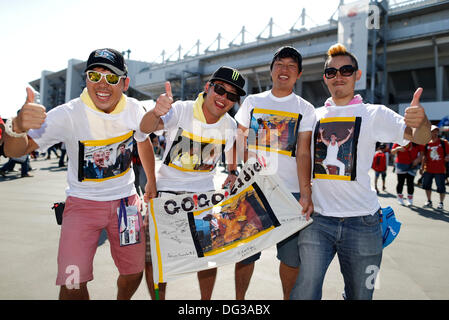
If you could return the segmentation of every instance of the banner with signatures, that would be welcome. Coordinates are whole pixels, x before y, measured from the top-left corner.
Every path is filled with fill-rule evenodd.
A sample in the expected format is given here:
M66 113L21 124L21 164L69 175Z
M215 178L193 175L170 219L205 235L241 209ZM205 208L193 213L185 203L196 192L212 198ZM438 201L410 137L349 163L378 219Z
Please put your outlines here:
M311 223L312 219L307 222L301 212L301 206L276 175L265 174L267 169L256 160L249 161L245 164L232 189L223 189L205 193L192 193L152 199L149 205L151 255L155 282L166 282L189 273L238 262L279 242Z

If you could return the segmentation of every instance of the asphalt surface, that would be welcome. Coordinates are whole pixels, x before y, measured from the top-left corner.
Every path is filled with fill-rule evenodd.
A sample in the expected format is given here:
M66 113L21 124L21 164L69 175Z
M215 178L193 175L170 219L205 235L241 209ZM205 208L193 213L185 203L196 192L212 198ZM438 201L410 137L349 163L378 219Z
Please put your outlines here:
M0 299L6 300L15 299L37 299L52 300L58 298L59 288L55 284L57 268L57 253L60 230L51 207L54 202L63 201L65 197L66 177L66 168L58 168L58 161L55 157L49 160L42 158L31 162L33 177L20 178L20 172L11 172L4 177L0 176L0 193L1 203L0 226ZM403 224L396 241L384 250L382 263L374 296L375 300L432 300L449 299L449 200L446 199L445 210L424 209L425 197L424 189L416 188L413 207L400 206L396 201L395 188L397 179L390 166L388 170L386 191L379 194L380 202L383 207L390 205L394 208L397 217ZM282 293L278 270L280 264L276 258L276 247L264 251L256 266L246 297L255 300L282 300ZM91 299L112 300L116 298L116 281L118 273L110 255L109 244L107 239L98 249L94 261L94 279L88 286ZM167 299L179 300L200 298L196 273L168 283ZM234 265L228 265L219 268L213 296L215 300L231 300L235 298L234 287ZM327 272L323 289L323 299L342 300L343 280L339 270L338 259L335 258ZM133 299L146 300L150 298L144 279ZM220 171L215 183L224 182L225 175ZM438 202L438 195L434 192L433 197L434 207ZM7 160L1 157L0 164Z

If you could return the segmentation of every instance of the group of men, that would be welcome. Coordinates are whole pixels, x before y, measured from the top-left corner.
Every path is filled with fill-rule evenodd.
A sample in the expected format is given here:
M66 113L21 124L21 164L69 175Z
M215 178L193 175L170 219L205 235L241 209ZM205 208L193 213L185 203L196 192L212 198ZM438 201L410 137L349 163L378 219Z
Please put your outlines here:
M97 49L90 54L86 68L86 88L80 97L46 112L44 106L33 103L33 92L28 89L26 102L17 117L8 120L5 151L13 157L47 147L60 141L65 142L69 156L67 200L64 212L58 256L58 274L56 284L60 286L60 299L89 299L87 283L93 279L92 263L98 238L103 227L107 230L113 258L119 271L117 299L130 299L139 285L145 268L150 294L154 295L151 258L145 245L149 235L138 234L140 241L123 243L119 233L131 227L139 233L145 224L141 216L127 224L140 204L133 184L134 172L121 167L122 174L96 181L83 180L79 172L82 168L78 162L85 158L84 150L92 146L105 148L127 140L133 130L140 158L148 180L145 189L144 201L162 195L210 191L214 189L213 177L220 153L225 153L228 175L222 186L232 186L237 176L237 146L243 146L243 159L263 155L272 171L280 177L287 188L300 203L304 216L314 218L311 225L277 244L284 299L320 299L325 273L334 256L338 255L345 284L345 294L348 299L372 299L373 287L367 286L366 266L381 267L382 241L379 212L380 206L375 191L371 189L368 173L377 141L405 144L409 140L423 145L430 140L430 124L419 101L422 89L416 91L410 106L402 117L385 106L366 104L359 95L354 96L355 83L361 76L356 57L338 43L329 49L324 68L323 79L331 95L323 107L316 109L308 102L294 93L295 84L302 74L302 57L296 49L288 46L280 48L275 52L270 66L272 89L261 93L248 95L240 105L241 97L247 95L244 78L236 69L222 66L214 72L195 101L174 101L170 83L166 81L165 92L157 99L155 107L146 113L136 100L123 95L130 85L124 58L118 51L111 49ZM236 299L244 299L259 253L235 264ZM161 166L156 175L153 149L148 133L165 131L167 142ZM217 268L197 272L202 299L211 299ZM68 286L69 270L73 265L79 269L79 278L75 286ZM227 113L238 102L240 107L234 119ZM159 284L160 298L165 298L166 284ZM335 145L332 156L325 153Z

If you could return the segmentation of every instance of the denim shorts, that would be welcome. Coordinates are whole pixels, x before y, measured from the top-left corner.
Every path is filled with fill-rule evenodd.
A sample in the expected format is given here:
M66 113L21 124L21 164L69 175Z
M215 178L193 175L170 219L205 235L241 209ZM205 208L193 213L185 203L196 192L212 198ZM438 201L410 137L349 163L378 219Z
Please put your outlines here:
M371 300L374 289L375 279L380 268L383 247L382 242L382 234L379 211L374 214L363 216L345 218L324 216L316 213L312 214L313 222L299 233L299 251L301 260L300 271L294 287L291 292L290 298L312 300L321 299L324 278L329 265L336 254L338 258L345 285L345 294L348 299L356 299Z
M381 177L384 178L386 177L386 171L375 171L375 177L383 176Z
M277 257L280 261L288 266L293 267L299 267L300 262L299 257L298 242L298 238L299 232L296 233L281 241L277 245ZM245 264L249 264L253 263L258 260L261 256L261 252L259 252L239 262ZM300 195L299 193L291 193L299 202Z

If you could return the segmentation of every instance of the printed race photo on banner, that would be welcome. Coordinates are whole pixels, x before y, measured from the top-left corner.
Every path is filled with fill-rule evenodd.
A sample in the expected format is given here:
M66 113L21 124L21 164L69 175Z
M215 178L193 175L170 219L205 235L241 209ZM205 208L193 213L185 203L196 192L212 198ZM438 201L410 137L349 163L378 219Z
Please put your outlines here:
M307 220L302 214L302 208L277 175L265 173L269 169L252 157L244 166L231 189L220 189L210 192L175 195L166 194L162 197L151 199L148 206L151 253L155 283L165 282L195 272L238 262L256 253L273 246L311 223L312 219Z
M253 184L235 196L230 198L211 208L195 212L189 212L188 216L195 245L199 257L214 255L221 252L237 247L244 242L248 242L280 225L264 195L257 184ZM228 196L225 191L225 197Z
M251 150L256 150L275 152L289 156L295 157L298 128L301 119L301 115L296 113L258 108L254 108L251 112L250 131L248 139L248 148Z
M98 182L119 177L127 173L130 168L132 157L133 131L131 131L126 134L118 137L104 140L87 140L79 142L79 160L78 179L80 182L85 181L91 181Z
M352 181L356 179L357 147L360 130L361 117L336 117L322 119L316 124L314 135L314 152L313 175L314 179L324 179Z
M226 141L210 138L197 136L179 127L177 134L163 163L171 167L182 171L193 172L209 172L213 170L220 159L221 154L224 150Z

